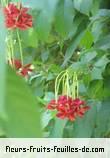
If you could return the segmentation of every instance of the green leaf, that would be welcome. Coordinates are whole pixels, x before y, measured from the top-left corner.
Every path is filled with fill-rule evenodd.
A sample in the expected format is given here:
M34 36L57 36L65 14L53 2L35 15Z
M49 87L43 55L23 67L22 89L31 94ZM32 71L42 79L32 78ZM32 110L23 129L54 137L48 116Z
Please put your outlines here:
M103 70L100 68L98 68L94 67L91 73L91 76L92 80L99 80L104 78L102 78L102 74Z
M35 47L35 49L38 45L37 33L36 33L35 29L31 28L31 29L26 30L28 31L21 32L22 41L25 47Z
M4 120L4 124L5 132L7 137L15 137L20 138L20 137L24 138L28 137L29 138L33 137L33 138L37 137L41 137L41 136L40 117L38 111L38 105L37 101L32 94L29 88L26 84L21 77L19 77L10 69L9 68L7 72L6 93L5 107L6 113L6 120Z
M93 37L92 33L88 30L87 30L83 38L82 39L80 44L81 46L87 48L85 49L89 49L92 45L93 41Z
M103 80L95 80L91 82L88 89L88 97L92 98L93 99L102 99L103 95Z
M39 76L35 77L35 78L31 80L31 87L33 91L35 96L42 97L44 94L44 85L42 81L42 77L40 76Z
M44 99L44 100L48 102L53 99L55 98L55 96L53 92L46 92Z
M95 43L99 40L101 35L103 35L103 31L105 26L105 24L100 21L96 21L93 23L92 32L94 39L94 43Z
M45 51L41 53L41 58L43 62L46 62L48 60L49 56L49 51Z
M71 33L69 32L73 32L73 21L75 14L72 3L72 0L68 1L69 0L62 0L61 2L60 0L58 6L56 10L55 21L55 26L56 30L61 36L65 38L66 37Z
M64 0L63 0L61 1L60 1L56 11L55 20L55 28L58 33L63 37L66 35L65 23L64 14Z
M103 18L107 18L108 17L109 19L110 15L110 10L108 9L99 9L96 15L91 18L94 22L95 21Z
M72 37L72 39L69 46L68 47L65 54L64 61L62 66L65 66L69 60L75 52L76 49L79 45L81 41L81 40L83 37L87 28L88 21L88 17L84 15L83 17L80 13L78 17L80 20L76 20L74 25L77 26L77 34L75 31L75 33ZM82 17L81 19L79 18Z
M50 112L46 111L42 114L42 125L44 129L49 123L52 118L52 116Z
M49 33L51 29L51 19L48 18L48 12L44 10L45 11L41 12L42 13L38 16L37 21L37 30L36 28L38 38L39 40L46 41L48 39Z
M103 79L102 74L106 66L109 61L107 57L105 55L101 57L101 59L100 57L96 63L95 61L94 67L91 72L91 76L93 80L102 79L102 77Z
M63 65L64 67L75 52L75 50L79 44L84 34L84 31L83 31L81 32L80 32L78 36L72 41L70 45L67 49L64 59L64 61Z
M100 58L99 59L94 65L94 66L99 68L103 67L103 71L104 70L106 65L109 61L109 60L106 56L105 54L104 56L103 56Z
M105 99L109 99L110 97L110 80L108 75L107 73L107 78L104 79L104 97Z
M75 0L73 1L74 5L75 9L76 9L82 13L87 14L88 15L91 10L93 4L93 0Z
M105 50L110 49L110 43L109 45L110 38L110 34L107 35L98 40L95 44L95 48Z
M63 132L65 125L67 122L67 120L62 120L57 118L56 117L54 126L49 136L51 138L62 138L63 136Z
M40 13L37 18L37 22L35 23L37 23L37 27L36 32L37 30L38 39L42 41L47 41L47 39L48 39L52 24L55 11L58 0L53 1L53 2L50 0L47 1L43 4L45 4L44 7Z
M92 135L96 138L99 138L110 137L110 100L105 100L107 101L103 101L101 104L101 107L98 112L97 117L96 123L94 131L94 135Z
M70 0L71 1L65 0L64 7L64 20L65 24L64 22L66 33L67 31L67 37L69 37L72 32L74 32L73 28L74 26L74 19L76 15L75 11L73 7L73 2L74 1Z
M98 11L100 7L100 0L96 1L97 0L93 0L92 11L91 9L92 15L96 15L96 14Z
M94 52L90 51L92 52L87 52L84 54L85 55L81 57L81 61L83 64L88 63L92 60L97 56L97 52L93 51Z

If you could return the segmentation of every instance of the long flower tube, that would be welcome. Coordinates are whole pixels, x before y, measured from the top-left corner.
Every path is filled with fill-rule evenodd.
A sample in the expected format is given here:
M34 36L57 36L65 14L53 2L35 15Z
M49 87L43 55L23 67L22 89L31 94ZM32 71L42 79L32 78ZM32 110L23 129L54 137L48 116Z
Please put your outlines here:
M78 81L78 77L76 72L75 72L72 74L70 74L69 70L64 70L66 71L62 71L56 78L55 85L55 99L51 100L49 104L47 105L47 109L50 110L56 110L56 117L60 118L61 119L65 119L65 118L71 121L75 121L77 117L81 117L82 118L84 116L85 112L89 110L90 108L91 107L87 106L86 102L80 99L79 96L79 90L78 85L79 85ZM60 87L62 90L62 95L60 89ZM60 92L60 96L59 94Z

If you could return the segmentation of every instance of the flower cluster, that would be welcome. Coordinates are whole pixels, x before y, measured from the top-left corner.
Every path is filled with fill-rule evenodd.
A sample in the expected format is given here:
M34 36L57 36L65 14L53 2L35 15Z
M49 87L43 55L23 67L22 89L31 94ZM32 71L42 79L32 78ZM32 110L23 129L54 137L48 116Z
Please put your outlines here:
M33 24L32 17L31 15L26 12L28 12L28 8L23 7L21 4L18 4L16 5L12 3L9 3L8 6L5 7L4 10L6 25L6 27L10 29L19 28L21 30L25 30L31 27L32 27Z
M7 28L10 29L16 29L25 30L32 27L33 25L33 19L32 17L28 12L29 9L25 7L23 7L21 3L9 3L8 5L3 8L4 13L5 17L5 23ZM17 59L14 58L14 53L13 55L12 49L14 49L14 44L13 44L14 42L13 35L12 33L10 37L9 35L7 38L8 40L7 44L9 45L7 46L12 48L7 50L10 52L8 52L10 55L10 59L8 61L9 65L10 65L16 69L17 73L18 74L24 77L28 77L29 73L31 73L33 71L32 64L23 65L22 62L23 64L23 56L22 41L20 37L19 31L17 31L17 35L19 47L20 51L21 61ZM10 32L9 34L10 35ZM8 57L9 59L9 56Z
M9 61L9 65L13 65L16 70L17 70L17 74L18 74L24 77L28 77L29 73L32 73L33 72L33 68L32 64L28 64L23 66L20 60L16 59L12 59L10 64L10 62Z
M56 116L61 119L65 119L66 118L70 120L70 121L74 121L77 117L83 117L83 116L87 110L88 111L90 108L90 107L86 105L85 101L83 101L78 98L74 99L68 96L59 96L58 100L57 101L55 100L51 100L47 107L47 109L52 110L56 110L57 112Z

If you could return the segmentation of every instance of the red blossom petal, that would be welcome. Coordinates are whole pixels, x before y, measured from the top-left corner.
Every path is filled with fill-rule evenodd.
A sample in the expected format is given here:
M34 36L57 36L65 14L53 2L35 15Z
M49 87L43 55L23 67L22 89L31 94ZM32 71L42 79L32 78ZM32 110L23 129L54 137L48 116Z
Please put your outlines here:
M11 59L11 61L8 60L9 65L12 65L10 64L14 65L15 69L17 70L21 68L22 66L21 61L18 59Z
M51 110L55 110L57 105L55 100L50 100L52 101L48 104L47 109Z
M73 115L69 115L68 118L70 121L75 121L75 116Z
M66 118L66 114L61 112L60 112L56 114L57 117L61 119L65 119Z
M16 4L11 3L6 7L4 9L5 19L6 23L6 27L11 29L16 28L18 28L22 30L25 30L33 26L33 22L32 17L31 15L27 13L29 9L29 8L22 7L21 3L19 9Z
M73 103L76 107L77 106L84 105L85 103L85 102L81 100L78 98L74 100Z
M65 96L60 96L57 101L57 103L57 105L55 100L53 100L48 104L47 108L50 110L55 110L56 108L57 112L56 116L61 119L63 119L67 118L71 121L76 121L74 120L78 117L84 117L82 116L86 113L85 112L89 110L90 108L89 106L85 106L85 102L81 100L78 98L74 99L74 101L71 97Z

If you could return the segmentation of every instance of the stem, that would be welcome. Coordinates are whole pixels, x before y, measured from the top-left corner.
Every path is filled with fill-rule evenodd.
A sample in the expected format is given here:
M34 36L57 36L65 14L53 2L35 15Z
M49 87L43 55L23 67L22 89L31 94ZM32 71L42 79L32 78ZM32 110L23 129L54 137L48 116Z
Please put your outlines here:
M68 70L64 70L66 71L62 71L57 77L55 83L55 98L57 103L59 88L60 88L60 84L62 81L62 94L66 94L68 98L68 96L70 96L74 99L78 97L78 90L79 92L78 85L78 81L77 74L75 71L74 74L72 76L72 85L70 85L70 82L69 82L71 78L70 79Z
M11 58L13 67L15 68L14 59L14 52L13 39L13 30L10 35L10 42L11 54Z
M79 92L78 87L78 81L76 71L75 73L75 82L74 80L75 84L75 98L78 98L79 95L77 94L79 93L78 90Z
M17 28L17 35L19 46L21 59L22 67L23 65L23 53L21 41L19 33L19 30Z
M78 81L77 84L77 98L79 98L79 90Z
M13 60L14 58L14 52L13 39L13 32L10 33L10 31L8 31L8 37L6 41L8 51L8 55L7 53L9 64L14 68L15 67L14 64Z
M57 102L58 96L58 94L60 83L65 74L64 72L66 71L62 71L57 77L55 83L55 98ZM62 73L64 73L63 76L61 76L60 80L59 78Z
M8 4L7 1L8 0L1 0L1 2L2 6L6 6Z
M67 70L66 72L66 80L65 84L68 84L66 85L67 89L67 98L70 94L70 90L69 85L69 75Z
M66 77L66 73L63 78L62 85L62 94L65 95L66 90L65 83Z
M8 60L11 66L13 67L13 64L11 58L12 58L11 55L11 51L10 44L11 43L7 42L7 46L8 52L7 50L8 54Z
M79 96L79 87L77 75L76 73L76 91L77 99Z
M4 1L2 0L1 1L2 8L4 5Z
M6 2L7 6L9 2L7 1L9 0L6 0Z
M73 89L72 92L72 96L74 100L75 98L75 72L72 78L72 83L73 81L72 85Z

